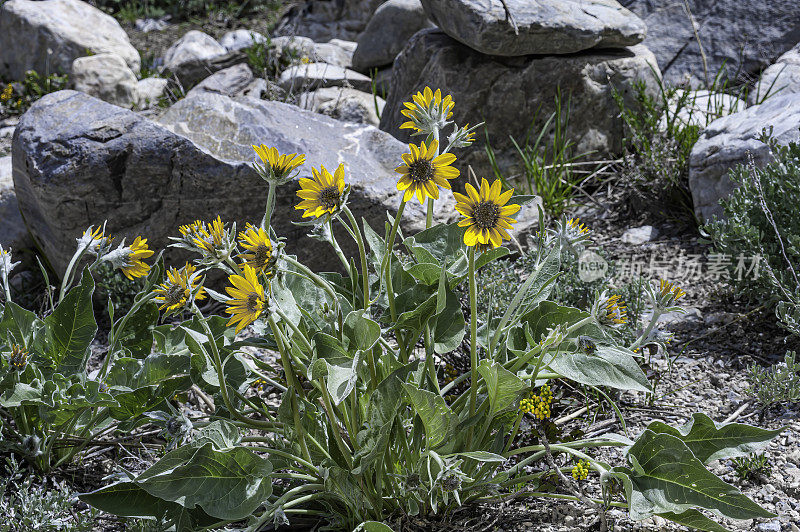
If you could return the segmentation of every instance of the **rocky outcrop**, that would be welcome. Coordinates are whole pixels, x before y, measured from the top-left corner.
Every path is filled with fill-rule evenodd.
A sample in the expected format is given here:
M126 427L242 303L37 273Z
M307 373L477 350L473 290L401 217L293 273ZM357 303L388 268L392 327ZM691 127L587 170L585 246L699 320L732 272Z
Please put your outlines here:
M301 94L299 98L299 104L301 108L324 114L346 122L361 123L377 126L380 120L379 115L383 110L386 102L381 98L375 97L371 94L348 88L332 88L324 88Z
M637 106L635 83L644 82L654 96L657 90L656 75L649 66L655 59L646 48L639 46L617 50L599 50L564 56L530 56L515 58L502 58L484 55L474 51L437 30L424 30L416 35L395 61L391 88L379 127L405 141L409 140L409 132L398 128L406 120L400 112L413 94L427 86L441 89L444 94L451 94L455 102L453 118L458 125L475 124L484 121L500 164L508 168L508 161L517 159L509 136L523 142L530 127L537 134L554 110L555 97L560 93L564 107L570 101L569 136L575 140L578 154L593 151L600 153L617 152L622 148L623 127L613 95L616 90L628 106ZM460 157L462 165L471 164L486 175L490 175L481 134L466 156Z
M748 96L748 102L752 105L762 102L767 97L780 94L800 93L800 43L780 57L775 63L764 70Z
M122 58L114 54L103 53L76 59L72 66L70 80L74 89L98 98L109 103L128 108L137 102L137 78Z
M306 36L318 42L326 42L336 37L350 41L357 41L360 34L364 29L373 13L384 0L305 0L296 3L280 20L275 30L275 35Z
M771 160L770 149L758 139L764 128L771 128L775 139L782 144L800 140L800 94L795 93L768 98L764 103L716 120L707 126L692 150L690 160L689 185L692 194L696 216L703 220L708 220L714 215L720 216L724 213L719 201L729 195L736 187L727 174L731 169L740 164L748 164L750 156L756 165L762 166Z
M371 78L351 70L326 63L319 62L317 63L305 63L289 67L280 75L279 85L288 92L295 93L329 87L350 87L362 91L371 91Z
M431 25L425 13L419 0L388 0L377 9L359 38L357 48L353 57L352 64L354 69L362 72L366 72L373 68L391 65L399 52L403 49L410 38L419 31Z
M218 43L229 52L236 51L252 47L256 44L264 44L268 42L267 37L255 31L244 29L238 29L224 34Z
M386 219L386 211L395 212L400 199L394 171L406 146L371 126L344 123L282 103L244 98L235 100L219 94L200 94L177 102L157 124L137 114L75 91L62 91L44 96L23 116L16 131L13 144L14 182L19 205L31 234L56 270L62 273L74 249L74 238L88 226L108 220L109 230L120 238L144 235L156 249L168 244L167 236L175 235L179 224L220 215L226 221L247 222L261 220L267 188L251 167L254 155L251 144L264 143L285 152L301 152L308 157L299 177L310 177L312 166L333 169L341 162L345 164L348 182L354 185L349 202L358 220L363 216L379 231ZM291 225L291 220L299 220L293 184L279 190L275 220L276 233L287 238L287 252L298 254L314 268L336 268L336 259L327 247L307 237L308 228ZM418 230L424 226L424 211L419 204L409 203L403 220L408 230ZM452 195L437 203L437 218L454 216Z
M121 57L133 72L138 73L140 66L140 56L131 44L126 33L115 19L86 3L79 0L9 0L0 5L0 77L20 81L28 70L34 70L43 75L59 72L69 74L75 59L89 54L111 53Z
M281 55L288 55L299 59L304 57L310 62L320 62L344 68L351 67L356 44L338 39L334 39L325 43L318 43L306 37L298 36L273 37L271 44Z
M237 96L251 86L255 79L252 71L247 65L242 63L217 72L205 79L188 92L186 96L188 97L203 93L212 93L219 94L231 97Z
M800 3L794 0L688 0L695 26L686 11L684 1L646 0L620 0L622 4L641 17L649 28L644 43L655 55L666 81L675 85L689 81L694 88L706 84L701 50L695 37L695 27L708 65L708 81L713 82L715 75L724 66L729 76L755 74L772 63L800 41Z
M518 56L533 54L568 54L596 47L608 48L634 45L644 40L646 28L642 20L613 0L492 0L421 0L426 12L437 26L450 36L475 50L489 55Z
M18 249L28 244L28 233L20 213L13 184L12 173L12 156L0 157L0 245L7 250L8 248Z

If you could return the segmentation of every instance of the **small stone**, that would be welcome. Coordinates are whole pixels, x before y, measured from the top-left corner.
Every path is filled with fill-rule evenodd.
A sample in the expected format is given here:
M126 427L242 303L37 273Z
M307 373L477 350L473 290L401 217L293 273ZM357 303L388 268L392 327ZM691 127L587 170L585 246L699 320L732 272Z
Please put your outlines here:
M633 245L639 245L654 240L658 235L658 230L652 226L646 225L635 228L631 228L625 231L621 238L622 242Z
M166 52L164 58L164 65L166 70L177 73L183 65L194 62L208 60L224 54L228 51L211 36L203 32L196 30L191 30L185 34L182 38L175 42Z
M168 84L168 80L164 78L149 77L138 81L136 89L136 104L138 108L143 109L156 105L164 95L167 89Z
M143 33L148 33L154 31L161 31L167 28L170 24L166 21L171 17L166 16L161 18L154 18L136 19L134 25L137 30Z
M71 81L75 89L110 103L124 107L129 107L136 102L137 78L121 57L110 53L103 53L75 59L72 66Z
M218 43L228 51L236 51L252 47L255 44L264 43L268 42L267 37L255 31L244 29L240 29L225 33Z
M761 523L756 526L756 532L781 532L781 525L779 521L772 521L765 523Z

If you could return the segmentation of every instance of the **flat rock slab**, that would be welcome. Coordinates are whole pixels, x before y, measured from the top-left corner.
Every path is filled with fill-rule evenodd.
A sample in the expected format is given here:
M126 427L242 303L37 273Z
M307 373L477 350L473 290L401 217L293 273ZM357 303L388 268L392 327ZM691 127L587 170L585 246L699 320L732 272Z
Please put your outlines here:
M754 105L773 95L783 95L791 93L800 93L800 43L781 56L775 63L763 71L758 81L748 96L748 103Z
M437 30L423 30L415 35L394 63L391 90L381 117L380 128L405 141L410 139L409 130L398 129L407 119L400 114L404 104L412 95L428 86L441 89L444 95L451 94L454 100L453 118L459 126L484 122L498 161L503 171L519 171L519 158L509 136L523 143L529 130L534 139L555 109L556 95L562 94L562 106L570 105L569 135L576 144L576 153L594 152L592 156L617 152L622 148L623 126L613 94L617 90L628 107L636 108L636 84L642 82L653 97L657 95L657 74L648 65L654 61L652 54L641 45L619 50L594 50L566 56L528 56L520 58L504 58L478 53ZM462 171L470 163L480 177L493 175L484 150L485 142L482 130L471 148L458 154Z
M57 72L69 74L74 59L93 53L112 53L120 56L134 73L139 73L140 56L131 44L126 33L115 19L81 0L10 0L0 5L0 76L12 80L21 80L29 69L44 74Z
M371 91L371 79L363 74L341 67L321 62L301 64L290 67L283 72L279 80L279 85L285 90L293 93L330 87L349 87L366 92Z
M486 54L504 56L520 56L532 54L569 54L596 47L623 47L637 44L644 39L646 32L645 22L614 0L505 0L505 4L499 0L422 0L422 4L432 21L447 34L477 51Z
M255 156L250 144L264 143L283 152L299 152L308 155L299 177L311 177L311 167L323 164L330 170L345 162L347 181L354 186L349 201L356 218L364 217L380 232L388 212L395 212L400 200L394 171L406 146L372 126L347 124L282 103L244 98L236 100L217 94L206 93L182 100L166 112L160 125L127 110L74 91L60 91L43 97L21 118L13 144L13 178L20 209L30 232L57 272L62 273L74 250L75 239L87 227L108 221L108 229L118 237L147 236L152 247L159 250L169 243L167 236L176 236L178 226L196 219L208 220L219 214L224 221L258 222L263 215L267 187L251 167ZM287 185L279 190L274 221L276 232L287 239L287 252L296 254L314 268L326 269L337 268L337 260L329 247L306 236L310 229L290 224L301 216L294 208L296 185ZM409 203L403 218L405 230L415 231L424 226L424 209L417 203ZM451 194L438 203L437 218L445 220L455 216Z
M723 215L723 210L719 202L723 198L727 198L736 186L728 175L729 171L740 164L748 164L748 158L751 154L756 166L763 166L772 160L769 148L758 139L763 129L772 127L775 139L782 144L799 141L800 137L800 94L796 93L768 98L764 103L734 114L717 119L707 126L692 150L690 160L689 183L697 216L704 220Z

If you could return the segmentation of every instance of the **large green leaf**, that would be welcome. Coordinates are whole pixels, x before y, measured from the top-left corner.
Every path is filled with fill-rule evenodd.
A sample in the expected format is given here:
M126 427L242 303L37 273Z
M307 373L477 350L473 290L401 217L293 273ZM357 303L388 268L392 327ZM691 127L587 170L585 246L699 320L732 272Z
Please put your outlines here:
M447 285L443 276L440 280L439 290L437 294L436 323L433 329L434 351L439 354L449 353L457 348L461 343L466 333L466 323L462 308L460 299Z
M158 305L153 302L148 302L137 309L127 320L123 327L117 333L119 341L118 342L119 347L127 351L132 357L141 358L146 356L151 353L153 342L153 329L160 315Z
M381 332L380 325L376 322L368 317L363 311L352 311L345 317L343 331L345 337L348 341L347 346L351 352L357 350L366 351L372 348L379 339Z
M507 370L499 364L493 361L483 360L478 367L478 371L485 381L489 397L490 407L490 417L494 417L497 414L504 411L513 405L519 398L520 392L526 388L525 383L514 374Z
M42 326L42 322L37 318L36 314L12 302L6 302L0 323L0 340L4 340L8 344L19 344L30 347L35 333Z
M595 386L606 386L618 389L651 392L650 384L635 359L622 350L603 347L599 347L596 353L589 355L582 353L558 352L548 365L554 371L573 381L583 384Z
M83 273L80 284L72 289L56 307L53 313L45 318L45 344L42 348L43 353L50 361L54 370L67 375L84 371L89 352L89 348L97 330L92 303L92 296L95 286L91 275L87 269Z
M681 514L695 508L704 508L733 519L750 519L758 517L773 517L773 515L745 496L735 487L725 482L706 469L681 439L666 433L655 433L646 429L629 450L627 456L633 468L615 467L611 472L622 479L625 485L631 516L634 520L641 520L655 514Z
M123 517L154 518L167 518L176 520L176 531L181 532L192 532L201 527L210 526L220 520L208 515L199 508L187 509L176 503L167 501L150 494L134 482L124 481L112 484L91 492L78 495L81 500L100 510L115 515Z
M528 323L534 341L538 342L547 335L549 330L560 325L570 326L589 317L589 313L576 308L562 306L550 301L541 301L536 307L523 315L520 321ZM576 337L580 335L585 335L595 338L603 338L606 334L595 325L590 322L572 331L568 337Z
M352 532L393 532L392 528L383 523L375 521L365 521L358 525Z
M758 450L780 433L783 429L768 430L745 424L731 423L717 425L711 418L702 413L694 413L691 420L679 428L674 428L660 421L655 421L649 424L647 428L656 433L666 433L681 439L689 448L698 460L706 464L715 460L745 456Z
M454 444L453 439L458 421L457 417L450 409L443 398L438 394L420 389L411 384L405 383L403 385L415 411L419 416L423 423L429 448L434 449L438 447L450 447Z
M169 501L176 502L187 509L200 508L211 516L227 520L235 520L247 518L272 492L271 478L272 466L270 462L258 456L248 449L238 447L219 451L212 441L207 441L198 448L186 446L167 453L161 460L138 477L135 482L151 495Z

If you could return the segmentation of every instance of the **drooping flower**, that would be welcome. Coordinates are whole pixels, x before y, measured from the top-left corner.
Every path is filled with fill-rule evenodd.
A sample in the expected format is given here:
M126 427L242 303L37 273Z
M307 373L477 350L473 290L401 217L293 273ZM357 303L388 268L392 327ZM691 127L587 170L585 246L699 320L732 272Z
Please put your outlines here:
M302 199L294 208L298 210L304 210L303 217L314 217L319 218L327 214L334 214L342 205L345 188L344 173L344 165L340 164L333 175L322 165L319 170L312 168L313 179L303 178L299 180L301 188L296 195Z
M396 168L396 172L402 175L397 184L397 189L404 192L403 200L408 202L415 194L422 205L427 197L438 199L439 195L438 186L448 189L452 189L448 180L456 177L460 174L459 170L451 166L456 160L456 156L451 153L445 153L437 156L438 143L435 139L428 147L423 141L418 148L415 144L409 144L410 153L402 154L404 164Z
M412 129L417 134L428 134L435 128L441 129L452 115L452 110L454 106L454 101L450 95L443 98L440 88L433 92L427 85L424 90L412 95L412 102L404 102L405 109L401 110L401 114L409 120L400 125L400 129Z
M226 233L225 228L220 215L212 221L207 224L201 224L196 234L193 238L193 243L200 249L210 254L215 254L222 249L226 238Z
M259 146L251 145L263 163L262 171L262 176L265 180L277 182L281 184L290 178L291 173L297 168L305 163L305 155L298 155L297 153L285 154L280 154L275 147L270 147L263 144Z
M272 267L274 264L273 247L267 232L262 228L257 228L250 223L245 230L239 233L239 242L247 252L239 255L246 263L260 273L264 273L268 275L272 275Z
M153 255L154 251L150 250L147 245L147 240L137 236L136 239L127 247L123 241L115 250L109 252L102 257L102 260L110 263L115 268L120 269L125 276L130 280L147 275L151 267L142 261Z
M179 270L173 267L167 272L167 281L161 284L153 291L156 295L154 301L160 304L160 309L169 312L177 311L185 307L189 301L206 299L203 286L198 286L201 280L195 276L196 268L188 263Z
M490 185L486 179L482 179L480 191L476 190L470 183L466 185L467 194L453 193L456 200L456 210L465 217L457 225L467 228L464 237L464 243L468 246L474 246L478 245L483 249L489 249L499 247L504 240L509 240L510 236L507 231L517 221L510 217L520 210L520 205L514 204L506 205L513 194L513 188L502 193L502 185L499 179Z
M90 227L84 231L81 237L77 238L78 249L96 255L101 255L107 252L111 245L112 238L104 235L104 228L99 226L96 228Z
M264 288L258 280L256 270L245 263L242 275L230 275L229 280L233 286L225 289L231 298L227 303L226 312L231 315L228 325L235 325L237 333L260 317L267 307L267 303Z

